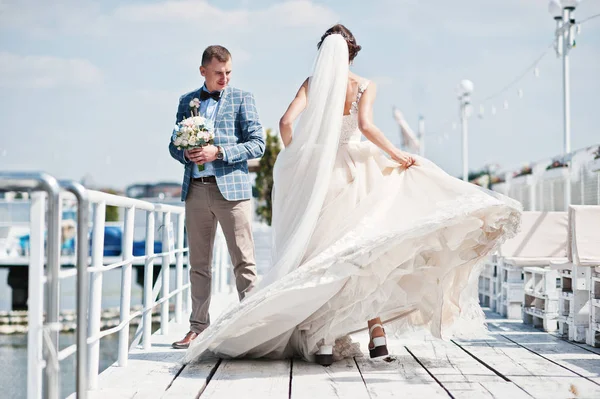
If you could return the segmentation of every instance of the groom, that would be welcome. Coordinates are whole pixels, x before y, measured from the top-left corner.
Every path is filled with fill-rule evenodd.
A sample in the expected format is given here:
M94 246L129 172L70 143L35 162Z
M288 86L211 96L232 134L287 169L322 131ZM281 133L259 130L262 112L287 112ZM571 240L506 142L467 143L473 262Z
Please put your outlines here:
M200 100L199 115L214 121L215 130L214 144L199 149L179 150L170 142L169 149L171 156L185 166L182 190L182 199L185 203L186 213L186 226L189 248L192 312L190 318L190 330L183 339L172 344L173 348L184 349L210 324L209 311L211 292L211 267L217 222L221 225L233 265L236 284L240 300L253 288L256 277L256 270L252 229L251 185L249 181L247 159L262 157L265 147L263 131L252 94L229 86L231 70L231 55L227 49L214 44L204 50L200 72L206 80L202 88L184 95L180 99L175 123L191 116L189 102L196 98ZM204 165L204 171L199 171L197 165Z

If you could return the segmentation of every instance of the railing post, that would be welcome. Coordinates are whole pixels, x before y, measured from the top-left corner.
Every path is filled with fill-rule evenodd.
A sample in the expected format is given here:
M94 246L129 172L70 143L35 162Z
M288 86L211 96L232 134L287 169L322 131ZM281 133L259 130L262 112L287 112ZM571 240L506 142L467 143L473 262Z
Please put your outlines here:
M122 246L122 253L124 261L130 260L122 268L121 294L120 315L120 323L125 323L123 328L119 332L118 366L123 367L127 366L129 345L129 323L131 303L132 267L131 260L133 256L133 245L134 225L135 207L125 208L125 219Z
M162 299L167 298L169 294L170 276L170 263L169 242L168 231L171 220L171 216L170 212L165 212L163 217L162 236L162 253L164 254L162 257ZM169 299L161 303L161 333L164 335L168 334L169 314Z
M89 337L96 339L89 346L89 372L88 377L90 389L96 389L98 384L99 356L100 341L96 338L100 331L101 315L102 285L103 276L102 271L96 271L91 274L90 295L90 299L89 303L90 307L88 319L88 331ZM92 236L92 267L101 267L103 263L104 231L105 222L106 202L98 202L94 208L94 218Z
M145 252L146 258L144 268L143 307L144 305L143 322L143 349L148 351L151 347L152 310L154 302L153 295L153 282L154 260L153 256L154 252L155 214L154 211L148 211L146 217Z
M58 363L58 359L54 359L59 350L59 330L56 325L59 321L59 306L60 288L59 284L60 264L60 253L61 247L60 243L61 231L60 225L61 217L61 208L60 190L58 186L58 182L53 178L51 178L52 189L48 190L47 223L47 236L46 240L47 256L46 315L46 322L48 330L49 340L48 345L53 345L52 351L46 346L46 366L45 370L47 399L58 399L60 395L60 371L54 367L55 362Z
M181 289L183 285L183 253L182 251L184 247L184 219L185 215L182 213L177 216L177 250L179 251L176 256L176 285L177 293L175 299L175 319L176 323L183 323L183 293Z
M87 355L88 347L86 342L87 340L88 284L88 252L89 204L87 191L82 185L73 181L60 182L64 188L74 194L78 202L77 221L76 257L77 277L77 292L76 311L77 315L76 328L76 394L78 399L87 399Z
M30 208L30 248L28 316L28 338L27 391L27 399L38 399L42 397L42 371L43 356L42 352L43 346L42 340L43 318L43 300L44 250L44 232L45 222L44 218L46 194L42 192L34 192L32 196Z

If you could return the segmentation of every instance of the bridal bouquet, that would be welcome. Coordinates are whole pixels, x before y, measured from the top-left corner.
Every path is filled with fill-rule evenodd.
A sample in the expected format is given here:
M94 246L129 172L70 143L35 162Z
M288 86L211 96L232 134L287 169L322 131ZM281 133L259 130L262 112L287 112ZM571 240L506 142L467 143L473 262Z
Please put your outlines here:
M198 115L198 111L200 102L196 97L190 103L191 116L183 120L175 126L172 137L173 144L179 149L188 149L204 147L210 144L214 144L214 127L212 121ZM204 165L197 165L199 171L204 171Z

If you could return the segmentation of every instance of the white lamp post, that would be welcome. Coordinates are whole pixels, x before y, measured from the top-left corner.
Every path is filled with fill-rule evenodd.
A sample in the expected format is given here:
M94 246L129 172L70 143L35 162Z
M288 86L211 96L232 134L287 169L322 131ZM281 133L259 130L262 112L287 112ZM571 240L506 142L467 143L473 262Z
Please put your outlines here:
M551 0L548 7L550 13L556 21L556 29L555 33L556 37L555 49L558 57L562 56L563 68L563 155L565 156L571 152L570 109L570 77L569 52L575 45L576 26L573 12L581 0ZM571 189L570 180L566 183L565 196L565 207L568 208L571 200Z
M474 87L473 83L469 80L465 79L460 82L457 91L460 109L461 126L462 134L462 150L463 172L463 180L468 182L468 129L467 120L471 113L471 103L470 96L473 91Z

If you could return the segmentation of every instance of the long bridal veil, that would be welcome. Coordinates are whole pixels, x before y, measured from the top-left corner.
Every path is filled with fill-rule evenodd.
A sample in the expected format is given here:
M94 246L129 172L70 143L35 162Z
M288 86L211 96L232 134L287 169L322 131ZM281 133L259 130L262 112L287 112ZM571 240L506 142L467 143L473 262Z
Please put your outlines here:
M259 288L269 285L296 268L300 263L309 243L326 196L336 155L341 128L349 68L347 43L341 35L335 34L325 38L318 54L308 88L308 102L295 130L292 143L279 154L274 169L274 175L272 243L272 267L260 283Z

